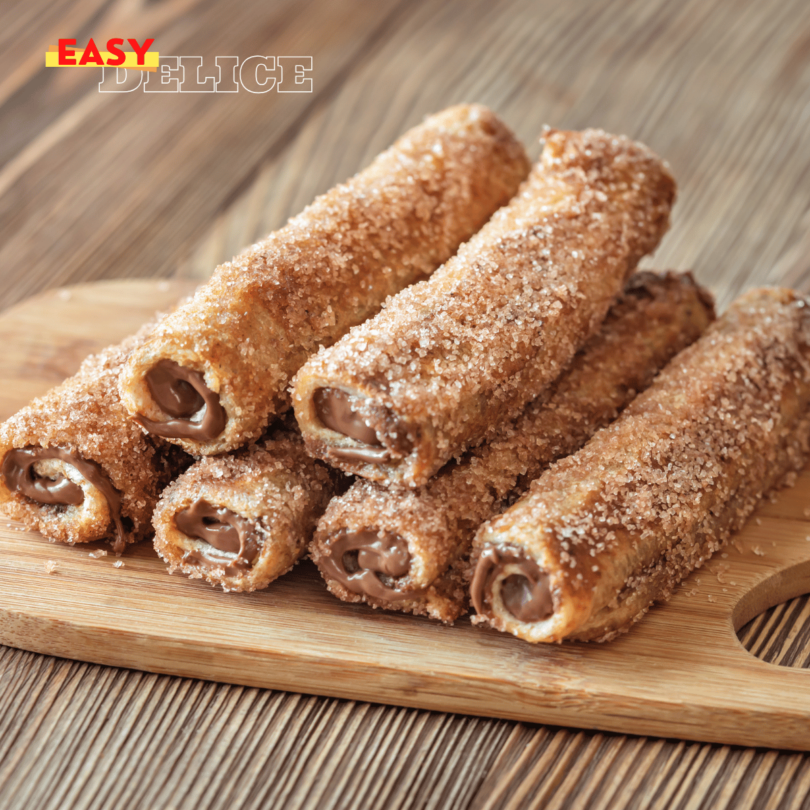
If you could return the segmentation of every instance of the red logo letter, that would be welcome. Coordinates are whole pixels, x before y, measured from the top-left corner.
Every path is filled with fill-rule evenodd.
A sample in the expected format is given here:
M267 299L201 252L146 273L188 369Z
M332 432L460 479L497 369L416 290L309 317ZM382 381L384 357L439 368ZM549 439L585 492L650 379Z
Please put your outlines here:
M58 65L75 65L76 63L75 58L73 58L75 51L71 49L69 50L67 46L76 45L76 39L59 39L58 45L59 49L59 54Z
M92 63L101 66L105 65L99 51L92 38L88 42L88 44L79 61L79 65L82 66Z
M124 63L125 59L125 52L117 46L123 45L123 39L119 38L114 38L107 41L107 50L116 58L108 60L107 65L110 66L118 66Z
M137 55L137 64L142 67L145 63L145 54L154 42L154 39L149 39L145 40L143 46L139 46L136 39L130 38L126 41L130 44Z

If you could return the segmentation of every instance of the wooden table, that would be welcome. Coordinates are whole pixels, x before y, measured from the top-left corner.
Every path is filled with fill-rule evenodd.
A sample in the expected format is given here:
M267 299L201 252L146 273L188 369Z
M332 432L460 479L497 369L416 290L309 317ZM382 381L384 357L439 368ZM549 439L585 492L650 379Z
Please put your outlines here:
M131 277L207 278L214 266L281 223L319 193L364 166L372 156L425 114L466 99L492 106L533 149L543 124L573 128L599 126L642 139L668 158L681 187L673 227L650 266L692 268L724 305L741 289L769 282L810 289L810 6L806 0L638 0L634 1L404 0L279 0L16 0L0 7L0 293L5 307L46 288L82 281ZM52 808L375 807L468 807L685 808L810 807L810 758L805 755L565 730L213 684L71 662L5 648L0 651L0 807ZM99 93L100 69L45 69L42 55L59 37L102 42L113 36L152 38L162 55L198 55L212 74L215 56L308 55L314 58L312 94ZM804 596L757 617L740 635L752 653L784 665L810 667L810 602Z

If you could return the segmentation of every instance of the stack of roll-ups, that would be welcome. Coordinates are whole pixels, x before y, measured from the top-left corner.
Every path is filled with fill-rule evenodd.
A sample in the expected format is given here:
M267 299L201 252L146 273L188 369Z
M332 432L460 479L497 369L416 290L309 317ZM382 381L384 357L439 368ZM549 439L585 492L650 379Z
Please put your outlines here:
M211 280L186 304L180 307L131 355L121 375L121 399L132 416L152 434L176 443L194 455L212 455L235 449L262 434L273 416L289 407L288 382L317 347L331 345L353 327L378 312L387 297L430 275L514 195L530 167L523 147L505 125L487 109L474 105L450 108L411 130L355 177L324 194L282 228L216 270Z
M290 378L318 346L331 345L353 327L379 311L387 297L428 276L515 194L530 168L524 148L504 124L488 109L472 105L450 108L411 130L358 175L322 196L280 230L221 268L190 302L164 321L149 341L132 354L121 376L121 398L133 417L148 430L198 455L218 454L257 440L231 460L198 461L167 493L155 517L155 547L171 568L232 590L262 589L305 554L317 520L343 476L306 454L301 437L284 429L279 437L272 418L289 408ZM182 407L177 404L181 392L197 398ZM245 532L255 539L246 545ZM212 407L220 416L211 420Z
M338 485L337 475L304 454L301 439L273 422L289 405L288 381L315 348L336 342L347 330L377 312L387 297L429 275L513 196L531 168L523 146L499 118L481 105L460 105L430 117L404 135L364 171L320 197L284 227L225 265L188 301L126 341L87 360L79 373L8 420L0 430L0 496L12 515L55 540L72 544L110 538L116 551L148 534L158 496L196 457L242 449L238 458L207 465L198 460L166 495L173 505L192 480L199 489L197 509L179 520L191 533L173 553L169 537L157 545L170 564L239 589L253 589L289 566L283 561L302 553L327 498ZM205 476L220 479L236 469L266 468L242 483L259 488L266 501L275 487L285 501L289 525L273 520L290 549L277 555L249 552L270 542L261 527L244 543L234 511L204 501L217 499ZM266 520L277 512L267 501L268 515L248 509L247 522ZM245 567L259 562L263 573L245 576ZM193 536L199 523L205 527L202 538Z
M72 544L109 539L115 551L120 554L128 544L142 539L150 533L152 512L163 488L191 461L182 451L151 439L127 416L118 393L118 376L130 352L146 339L155 324L147 324L137 334L86 359L75 375L37 399L0 426L0 457L3 463L0 478L0 501L9 515L56 541Z
M454 622L474 604L477 622L533 641L608 638L625 629L724 541L766 492L803 464L808 452L810 379L805 301L788 291L763 291L744 298L715 324L712 298L686 273L634 272L641 258L654 251L668 227L676 187L666 165L644 145L597 130L545 132L541 159L532 169L521 144L491 111L464 104L425 119L352 179L321 196L283 228L219 268L192 298L127 340L87 360L75 376L22 410L0 428L0 496L15 517L61 543L110 539L116 552L155 529L154 545L170 569L235 592L265 589L309 551L330 591L340 599Z
M319 525L311 553L332 592L344 600L367 602L375 606L423 613L450 623L466 611L466 566L474 533L480 524L509 506L548 465L580 448L598 429L608 424L678 351L697 339L713 318L712 302L688 275L640 273L633 276L596 335L590 339L561 376L542 395L531 401L516 419L503 422L493 437L462 455L419 488L389 487L367 480L357 481L346 494L333 499Z

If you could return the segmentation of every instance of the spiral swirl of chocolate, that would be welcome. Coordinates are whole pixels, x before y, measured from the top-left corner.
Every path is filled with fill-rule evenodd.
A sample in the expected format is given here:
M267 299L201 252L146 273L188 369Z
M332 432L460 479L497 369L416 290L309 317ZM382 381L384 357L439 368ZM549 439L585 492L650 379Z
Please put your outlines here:
M191 538L202 540L212 548L189 550L184 556L184 561L215 566L225 566L227 575L249 568L255 561L258 556L261 545L256 524L252 521L225 507L216 507L201 497L190 506L176 514L174 519L177 529Z
M115 530L114 551L119 554L127 544L121 517L121 495L112 484L100 465L77 454L58 447L28 447L9 450L3 459L2 473L5 484L9 489L43 505L76 506L83 504L84 494L82 488L62 475L51 478L39 475L34 468L37 462L55 459L69 464L90 484L98 490L106 500Z
M316 414L323 425L331 430L354 439L367 446L355 448L330 448L329 452L341 458L369 463L378 463L386 461L391 457L388 449L383 446L376 433L357 412L353 410L349 402L349 394L341 389L329 388L320 388L315 391L313 398Z
M407 574L410 567L410 554L406 540L394 533L372 530L350 531L344 529L339 532L329 544L329 553L321 561L321 565L327 575L336 580L351 592L389 601L400 601L415 598L420 592L402 590L394 580Z
M145 377L153 401L164 413L174 418L164 422L152 420L139 414L135 420L152 434L166 438L191 439L204 442L213 440L223 432L227 423L227 416L218 395L207 387L202 373L186 368L171 360L162 359L152 367ZM192 421L191 417L205 407L201 421Z
M387 462L398 456L404 456L412 452L413 446L407 435L407 430L390 410L384 409L380 412L381 420L385 427L385 444L380 439L377 430L369 425L361 414L354 410L350 402L351 393L337 388L318 388L312 396L316 415L321 423L330 430L353 439L362 445L357 447L328 447L328 455L341 459L365 463L376 464Z
M529 623L545 620L554 612L548 574L541 569L535 560L530 557L520 548L508 546L488 546L482 553L477 563L471 588L471 595L474 607L480 615L491 614L494 583L503 575L505 566L517 566L521 572L511 574L502 579L500 586L501 600L505 609L520 622Z

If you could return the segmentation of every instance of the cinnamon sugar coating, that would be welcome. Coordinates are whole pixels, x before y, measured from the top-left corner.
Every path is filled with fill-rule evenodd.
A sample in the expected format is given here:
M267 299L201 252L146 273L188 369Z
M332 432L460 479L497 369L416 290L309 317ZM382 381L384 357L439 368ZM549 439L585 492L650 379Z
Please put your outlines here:
M121 378L122 398L130 413L156 421L168 421L151 396L144 376L163 358L204 374L206 387L217 393L228 417L224 432L210 441L171 439L194 455L218 453L239 447L262 433L271 416L289 407L288 384L293 374L318 347L330 345L354 326L377 312L387 297L430 274L512 197L530 168L523 146L494 114L480 105L460 105L433 116L404 135L365 170L320 197L286 225L218 269L191 302L177 310L130 359Z
M478 526L513 502L551 462L579 449L597 430L610 422L676 353L698 338L714 317L711 299L687 274L641 272L632 277L621 297L611 308L599 333L578 353L563 375L513 421L501 426L491 440L449 464L421 488L386 487L360 479L343 495L332 500L318 526L311 552L332 593L345 601L364 601L377 607L419 613L451 623L467 610L466 570L471 541ZM411 569L399 584L403 591L414 592L410 600L392 602L349 591L320 564L343 530L392 532L406 540L411 556Z
M521 623L504 610L497 579L493 587L489 614L474 619L533 642L568 639L607 640L626 630L646 612L654 601L666 600L684 577L710 557L742 525L765 493L792 480L807 460L810 438L810 303L789 289L759 289L740 297L700 340L680 353L612 425L598 432L581 451L557 463L533 483L528 494L505 513L482 526L474 539L473 560L487 547L518 548L527 552L549 576L555 610L547 620Z
M141 540L151 529L151 515L161 490L186 463L184 453L144 435L142 431L129 417L121 403L117 383L119 373L130 352L141 343L154 327L154 321L124 341L87 358L75 375L32 402L0 426L0 461L11 449L30 447L58 447L98 464L121 497L121 514L126 543ZM8 488L0 475L0 500L7 514L54 540L70 544L109 539L118 551L122 550L122 538L116 537L113 515L103 494L70 465L60 461L39 462L38 469L46 476L62 475L83 489L83 502L77 505L49 505L37 502Z
M492 435L499 422L512 418L560 374L579 348L594 334L640 258L655 248L668 226L676 186L665 164L644 145L597 130L571 132L548 130L542 156L516 197L429 279L398 294L377 316L355 328L334 346L310 358L297 375L293 398L295 411L310 452L351 473L374 480L422 486L447 460ZM326 427L317 418L313 395L320 388L338 388L352 395L352 404L389 452L383 464L345 458L345 451L362 445Z
M249 592L267 587L273 580L290 570L306 550L317 521L333 494L341 476L306 454L300 434L290 429L277 429L258 442L233 454L200 459L165 490L154 513L155 549L168 566L170 572L180 572L192 578L201 578L228 591ZM259 546L258 556L251 566L233 570L226 564L215 565L194 563L193 554L210 548L205 541L187 536L176 527L175 517L201 498L216 507L223 507L252 522Z

